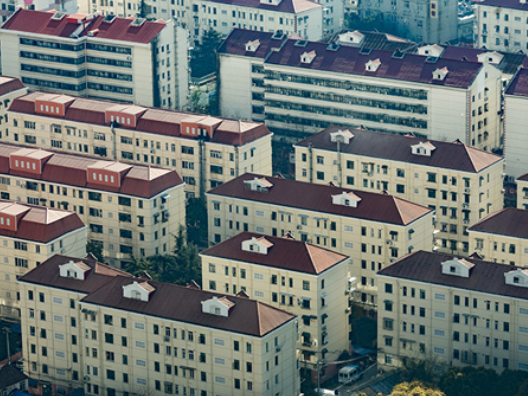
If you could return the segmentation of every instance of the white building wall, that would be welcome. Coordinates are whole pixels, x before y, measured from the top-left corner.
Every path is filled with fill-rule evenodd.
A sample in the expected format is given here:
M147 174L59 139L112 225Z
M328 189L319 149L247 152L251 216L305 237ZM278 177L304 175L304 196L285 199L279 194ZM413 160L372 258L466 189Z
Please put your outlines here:
M504 97L505 105L505 119L504 123L505 135L504 147L505 161L505 174L516 178L527 173L528 173L528 156L526 155L528 151L528 134L526 128L528 124L528 98L519 96L512 96L508 95Z
M262 60L252 60L251 58L239 57L231 57L219 56L220 68L219 74L220 76L220 112L223 116L246 120L252 120L252 96L251 89L247 88L252 86L252 63L262 63Z

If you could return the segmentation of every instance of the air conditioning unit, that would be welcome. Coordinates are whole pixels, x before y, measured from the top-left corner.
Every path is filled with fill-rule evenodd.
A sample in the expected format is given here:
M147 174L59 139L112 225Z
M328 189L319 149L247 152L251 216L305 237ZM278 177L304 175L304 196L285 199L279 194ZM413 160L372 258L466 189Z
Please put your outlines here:
M465 190L466 193L469 193L470 192L470 188L466 187Z
M347 314L351 312L351 309L350 308L346 308L345 310L345 314L346 312Z
M151 149L150 151L153 155L154 154L156 153L155 149Z
M313 346L311 347L316 347L317 345L317 340L313 340L311 344Z
M166 335L165 337L164 335L164 341L168 342L169 340L170 342L170 336Z
M280 346L276 346L276 348L275 346L276 352L280 352L281 351L281 347Z
M297 225L297 229L300 230L302 229L302 226L301 225Z
M327 326L325 324L323 327L322 325L322 330L325 331L327 330Z
M468 208L469 206L469 204L467 203L463 203L462 207L463 205L463 208Z
M392 240L388 240L385 242L389 245L392 245Z
M127 56L126 59L130 61L132 60L132 57L131 56Z
M88 376L84 376L84 381L90 381L90 377Z

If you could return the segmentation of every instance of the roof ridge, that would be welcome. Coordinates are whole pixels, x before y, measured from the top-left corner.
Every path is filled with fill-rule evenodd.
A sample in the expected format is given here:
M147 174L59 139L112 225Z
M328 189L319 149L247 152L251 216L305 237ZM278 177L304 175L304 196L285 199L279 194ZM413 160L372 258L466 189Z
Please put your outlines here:
M315 265L313 256L311 251L311 247L314 245L311 245L306 242L304 242L304 246L305 246L307 251L310 258L310 262L313 268L315 273L318 274L318 271Z

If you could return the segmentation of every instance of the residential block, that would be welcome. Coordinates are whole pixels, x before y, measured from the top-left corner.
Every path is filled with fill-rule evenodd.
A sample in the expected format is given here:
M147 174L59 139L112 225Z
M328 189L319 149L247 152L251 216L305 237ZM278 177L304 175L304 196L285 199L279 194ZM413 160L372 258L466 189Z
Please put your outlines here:
M516 179L526 174L528 167L528 159L526 159L525 153L528 148L528 139L522 131L528 119L525 113L525 109L528 102L528 71L520 67L507 87L504 94L504 132L505 138L504 142L505 168L506 176Z

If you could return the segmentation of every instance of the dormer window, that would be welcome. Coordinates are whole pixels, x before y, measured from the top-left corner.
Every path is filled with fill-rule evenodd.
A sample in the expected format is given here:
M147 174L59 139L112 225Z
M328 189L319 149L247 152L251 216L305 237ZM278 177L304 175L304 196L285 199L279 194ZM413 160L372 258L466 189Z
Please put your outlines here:
M256 177L252 180L250 180L244 181L245 188L249 189L253 191L266 192L270 191L269 190L273 185L273 184L264 178L258 178Z
M301 56L301 63L307 64L311 64L313 60L314 60L316 56L316 52L313 50L309 52L304 52Z
M411 145L412 154L419 155L427 156L431 156L431 154L436 148L432 143L428 142L421 142L415 145Z
M249 251L265 255L267 256L268 250L274 245L264 237L257 238L253 237L249 240L243 241L241 248L244 251Z
M151 285L147 282L139 283L135 280L133 283L125 286L123 286L123 296L126 298L148 302L150 298L151 293L157 289Z
M504 274L505 278L505 283L510 285L514 285L520 287L528 287L528 270L526 269L521 269L519 268L517 269Z
M444 81L449 72L446 66L443 68L437 68L433 73L433 79L439 81Z
M230 311L236 304L230 300L226 297L221 297L219 298L215 296L208 300L201 302L202 306L202 312L208 314L220 316L228 317Z
M354 136L348 129L346 130L339 130L336 132L330 133L330 138L331 142L340 142L345 144L349 144L350 141Z
M253 41L248 41L246 44L246 52L256 52L259 46L260 46L260 42L258 39Z
M372 72L376 72L380 66L381 64L381 62L379 58L378 58L374 60L370 60L365 64L366 70L367 71Z
M454 258L453 259L445 262L441 263L442 269L442 273L444 274L469 278L471 269L476 265L464 259Z
M519 277L515 276L517 277L513 277L513 283L518 284L519 284L520 280L519 281Z
M67 263L59 266L59 275L62 277L72 278L82 280L84 280L87 272L91 269L88 265L83 262L74 262L71 260Z
M450 272L454 274L455 272L456 274L456 267L455 266L451 266L450 268Z
M332 195L332 204L336 205L349 206L356 208L358 203L361 201L361 197L357 196L355 193L351 192L343 192L340 194L336 195Z

